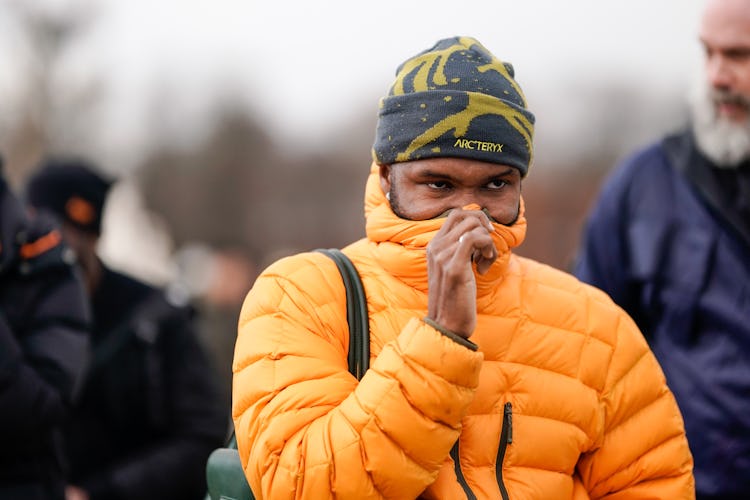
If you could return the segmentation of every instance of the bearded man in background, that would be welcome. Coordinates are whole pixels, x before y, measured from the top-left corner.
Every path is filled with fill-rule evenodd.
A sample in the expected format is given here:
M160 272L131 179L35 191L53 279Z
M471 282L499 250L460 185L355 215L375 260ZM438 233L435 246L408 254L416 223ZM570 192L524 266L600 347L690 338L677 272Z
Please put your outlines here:
M750 98L750 3L746 0L709 0L701 20L700 40L705 52L704 72L691 101L691 122L688 128L643 149L624 161L609 178L589 218L575 272L579 278L604 290L634 318L650 342L680 405L695 465L697 499L750 498L750 320Z

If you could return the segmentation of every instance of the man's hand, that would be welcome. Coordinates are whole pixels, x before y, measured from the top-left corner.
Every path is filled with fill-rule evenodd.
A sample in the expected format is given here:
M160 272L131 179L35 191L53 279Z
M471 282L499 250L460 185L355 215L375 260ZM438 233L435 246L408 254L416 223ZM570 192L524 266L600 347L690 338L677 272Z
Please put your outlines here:
M465 338L470 338L476 326L476 283L472 263L476 263L477 272L484 274L497 258L498 254L491 237L494 228L485 213L476 205L470 205L461 209L451 210L445 223L427 247L428 291L428 310L427 317L439 325Z
M81 488L73 485L67 485L65 492L65 500L89 500L89 496L87 492Z

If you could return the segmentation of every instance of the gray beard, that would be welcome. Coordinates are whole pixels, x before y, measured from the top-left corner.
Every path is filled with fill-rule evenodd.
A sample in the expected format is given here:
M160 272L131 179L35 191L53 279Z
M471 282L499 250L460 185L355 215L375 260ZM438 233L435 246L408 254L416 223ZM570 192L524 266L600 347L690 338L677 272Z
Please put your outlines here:
M717 116L715 108L716 99L740 99L750 108L750 98L736 94L730 94L713 90L703 80L691 91L690 108L693 124L693 130L698 149L718 167L729 169L735 168L750 157L750 114L744 123L735 123Z

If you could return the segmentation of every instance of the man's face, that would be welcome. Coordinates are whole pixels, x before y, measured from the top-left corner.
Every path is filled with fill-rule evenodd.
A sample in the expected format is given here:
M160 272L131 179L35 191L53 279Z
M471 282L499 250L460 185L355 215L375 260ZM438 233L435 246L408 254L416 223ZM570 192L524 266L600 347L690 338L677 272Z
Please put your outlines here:
M402 218L410 220L425 220L437 217L449 210L475 203L487 211L496 222L507 225L514 224L519 214L521 187L521 178L519 170L514 167L467 159L451 158L432 158L380 166L380 181L383 191L389 194L391 207L395 214Z
M750 5L746 0L711 0L702 19L700 31L700 39L704 48L706 77L710 87L714 92L714 104L717 117L737 123L741 123L747 120L750 114Z
M696 138L700 149L719 166L732 168L750 156L750 4L745 0L710 0L702 19L700 37L705 53L705 74L703 82L698 85L691 104Z
M63 220L60 225L61 233L66 244L75 253L78 262L84 273L88 275L91 271L92 262L96 259L96 251L98 243L98 237L91 233L82 230Z

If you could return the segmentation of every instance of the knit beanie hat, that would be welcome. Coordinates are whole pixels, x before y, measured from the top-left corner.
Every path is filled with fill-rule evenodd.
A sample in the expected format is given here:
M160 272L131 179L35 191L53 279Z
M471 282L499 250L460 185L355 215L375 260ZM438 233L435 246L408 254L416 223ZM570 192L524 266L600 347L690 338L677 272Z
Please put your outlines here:
M34 208L51 212L79 229L96 235L100 235L103 209L112 182L98 174L91 165L79 160L66 160L54 159L46 162L29 178L25 193L27 203Z
M533 155L533 142L534 115L526 109L526 101L522 90L514 79L514 70L511 64L500 61L475 39L468 37L454 37L438 41L433 47L407 60L398 67L395 80L387 96L381 99L372 159L380 165L434 157L459 157L517 167L523 177L527 174Z

